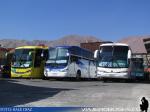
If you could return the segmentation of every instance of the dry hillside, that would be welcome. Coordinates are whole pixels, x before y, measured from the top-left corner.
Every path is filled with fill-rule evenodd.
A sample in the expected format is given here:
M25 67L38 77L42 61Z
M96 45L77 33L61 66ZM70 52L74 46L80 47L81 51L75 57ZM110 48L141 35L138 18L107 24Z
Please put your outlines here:
M63 37L57 40L52 41L40 40L34 40L30 41L26 40L22 40L6 39L1 39L0 42L1 45L8 48L14 48L19 46L30 45L35 45L44 44L48 46L52 46L63 45L78 45L79 47L80 43L85 42L90 42L101 41L95 37L91 36L85 36L73 35L69 35L64 37Z

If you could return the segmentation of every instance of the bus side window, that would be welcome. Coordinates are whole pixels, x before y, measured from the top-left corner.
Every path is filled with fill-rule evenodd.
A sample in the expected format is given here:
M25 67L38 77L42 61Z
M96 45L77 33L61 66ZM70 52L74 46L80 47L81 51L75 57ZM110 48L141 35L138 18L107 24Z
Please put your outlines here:
M41 53L42 55L42 51L43 50L40 49L36 50L35 56L35 60L34 65L36 67L40 67L42 60Z

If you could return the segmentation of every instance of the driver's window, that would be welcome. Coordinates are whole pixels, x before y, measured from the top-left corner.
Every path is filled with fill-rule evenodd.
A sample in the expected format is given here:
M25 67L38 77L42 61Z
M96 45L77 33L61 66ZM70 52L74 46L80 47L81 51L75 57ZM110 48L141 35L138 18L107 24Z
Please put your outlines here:
M71 56L70 60L72 61L70 62L77 62L78 60L79 59L75 56Z

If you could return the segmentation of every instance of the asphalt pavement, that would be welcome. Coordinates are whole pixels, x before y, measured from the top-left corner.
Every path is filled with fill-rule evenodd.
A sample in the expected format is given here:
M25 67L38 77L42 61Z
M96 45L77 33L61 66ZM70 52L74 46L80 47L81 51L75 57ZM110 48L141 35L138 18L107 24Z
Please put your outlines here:
M138 82L131 83L121 82L105 82L105 83L101 81L61 81L53 80L31 79L2 79L1 77L0 82L0 106L14 106L21 107L19 106L36 107L64 107L68 106L75 107L98 107L102 108L107 107L112 108L139 108L140 101L143 96L147 98L149 102L150 100L150 83Z

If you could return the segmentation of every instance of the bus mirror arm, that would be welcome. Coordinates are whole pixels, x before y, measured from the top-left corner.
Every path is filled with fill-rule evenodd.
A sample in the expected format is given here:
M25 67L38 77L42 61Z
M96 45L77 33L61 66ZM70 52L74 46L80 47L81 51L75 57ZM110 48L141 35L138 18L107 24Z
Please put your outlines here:
M131 51L131 50L128 50L128 59L131 59L131 54L132 56Z
M98 57L99 50L95 50L94 53L94 59L97 59Z

